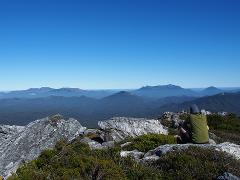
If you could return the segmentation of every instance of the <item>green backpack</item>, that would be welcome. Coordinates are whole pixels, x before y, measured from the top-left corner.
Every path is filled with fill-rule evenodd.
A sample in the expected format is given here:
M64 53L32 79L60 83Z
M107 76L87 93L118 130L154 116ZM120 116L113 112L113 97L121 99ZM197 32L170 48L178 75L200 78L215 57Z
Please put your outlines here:
M208 143L209 141L208 127L207 123L207 119L205 115L197 114L195 114L190 116L190 122L192 133L192 141L195 143L201 144Z

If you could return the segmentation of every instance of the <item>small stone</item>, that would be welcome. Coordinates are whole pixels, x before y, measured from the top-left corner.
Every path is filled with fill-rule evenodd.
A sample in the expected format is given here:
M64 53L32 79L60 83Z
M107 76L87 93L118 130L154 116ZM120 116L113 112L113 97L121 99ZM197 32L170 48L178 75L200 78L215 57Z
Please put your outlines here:
M120 145L121 148L123 148L133 143L131 142L127 142L125 143Z
M137 150L132 150L134 151L121 151L120 154L121 157L132 157L136 160L140 160L144 155L144 153Z

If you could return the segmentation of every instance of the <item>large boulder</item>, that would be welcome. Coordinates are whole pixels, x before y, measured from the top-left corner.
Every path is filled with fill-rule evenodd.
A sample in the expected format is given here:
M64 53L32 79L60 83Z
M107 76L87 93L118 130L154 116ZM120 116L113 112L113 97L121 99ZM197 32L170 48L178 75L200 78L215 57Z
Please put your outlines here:
M0 138L0 176L7 177L18 168L21 163L27 161L32 160L38 157L42 151L46 149L53 148L59 140L64 139L68 141L72 140L84 132L86 128L81 125L76 119L71 119L65 120L61 115L57 115L34 121L31 123L24 127L8 126L1 126L1 130L6 138Z
M168 130L157 120L140 118L135 118L119 117L115 117L111 119L106 121L99 121L98 124L101 129L108 132L108 136L111 136L112 139L117 142L122 140L126 138L127 137L134 137L146 134L163 134L167 135L168 134Z

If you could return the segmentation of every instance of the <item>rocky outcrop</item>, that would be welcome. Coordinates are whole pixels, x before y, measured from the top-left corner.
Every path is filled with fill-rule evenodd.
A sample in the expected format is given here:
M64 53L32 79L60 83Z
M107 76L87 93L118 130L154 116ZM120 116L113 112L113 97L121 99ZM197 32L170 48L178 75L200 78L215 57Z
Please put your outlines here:
M152 120L141 118L132 118L120 117L116 117L106 121L99 121L98 124L100 128L106 132L107 131L114 141L120 141L126 138L127 137L134 137L146 134L154 133L155 134L168 134L168 130L157 120Z
M168 144L160 146L153 150L151 150L147 153L144 156L144 158L155 155L160 156L165 154L169 152L175 151L184 150L190 147L190 146L206 148L213 148L219 151L222 151L227 153L230 155L231 155L237 159L240 159L240 145L233 144L231 143L226 142L224 143L214 145L216 144Z
M26 128L23 126L18 126L12 125L14 126L4 125L0 125L0 150L3 146L3 143L16 134L17 134L23 131Z
M120 154L121 157L125 157L129 156L135 159L136 161L144 163L148 163L149 162L158 160L161 156L166 154L170 152L184 150L188 149L191 146L205 148L213 148L218 151L223 151L237 159L240 159L240 145L238 145L226 142L227 143L217 144L168 144L160 146L144 154L143 152L140 152L136 150L130 151L121 151Z
M74 119L70 119L66 120L60 115L49 117L43 119L37 120L31 123L24 127L8 126L1 126L0 130L4 138L0 138L0 176L6 177L16 170L17 168L22 162L32 160L40 155L41 152L46 149L53 148L58 140L64 139L70 141L84 132L86 128L81 125L78 121Z

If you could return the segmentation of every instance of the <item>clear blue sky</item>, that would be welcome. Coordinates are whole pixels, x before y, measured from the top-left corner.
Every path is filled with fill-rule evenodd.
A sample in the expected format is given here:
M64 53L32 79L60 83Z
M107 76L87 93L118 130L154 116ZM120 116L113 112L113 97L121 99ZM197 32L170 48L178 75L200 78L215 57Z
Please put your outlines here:
M21 89L44 86L59 87L76 87L88 89L121 88L136 88L144 85L173 84L180 85L184 87L229 86L240 86L240 0L235 0L0 0L0 90Z

